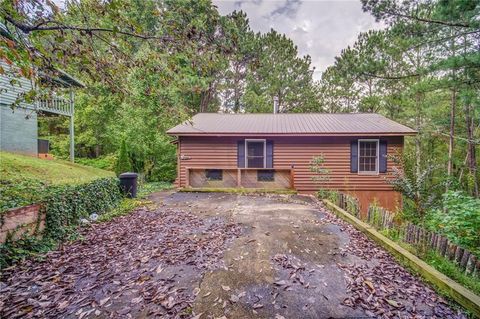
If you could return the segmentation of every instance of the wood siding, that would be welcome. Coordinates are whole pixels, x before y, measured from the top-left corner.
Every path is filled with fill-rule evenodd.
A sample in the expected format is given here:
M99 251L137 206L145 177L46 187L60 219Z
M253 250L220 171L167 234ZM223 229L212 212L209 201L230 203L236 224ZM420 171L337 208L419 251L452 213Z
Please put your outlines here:
M389 157L387 163L387 172L374 175L369 175L350 172L350 142L363 137L272 137L266 138L273 141L274 148L273 157L274 168L287 168L294 167L294 188L302 193L312 193L323 187L328 189L332 189L355 194L359 197L363 205L372 200L372 196L378 199L381 204L385 203L386 209L393 209L396 205L400 205L400 197L385 179L391 177L392 167L396 165L389 156L402 153L403 147L403 136L385 137L379 136L378 138L387 141L387 153ZM237 168L237 141L244 137L193 137L181 136L179 143L179 172L180 176L178 186L185 187L185 167L196 168ZM324 167L330 171L328 182L317 182L312 179L313 174L310 170L310 164L313 158L322 154L325 160ZM261 135L254 138L263 138Z

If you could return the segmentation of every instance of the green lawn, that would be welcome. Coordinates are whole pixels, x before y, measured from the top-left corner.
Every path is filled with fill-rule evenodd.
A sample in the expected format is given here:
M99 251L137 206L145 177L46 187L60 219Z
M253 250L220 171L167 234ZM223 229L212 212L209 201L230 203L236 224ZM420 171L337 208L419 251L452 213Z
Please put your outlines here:
M33 157L4 152L0 152L0 212L5 211L7 209L30 204L39 200L45 195L48 187L53 185L76 184L82 184L99 178L116 176L113 172L91 167L75 164L62 160L44 160Z
M6 180L29 179L38 179L50 185L67 184L78 184L87 182L102 177L111 177L115 175L113 172L76 164L62 160L44 160L33 157L4 152L0 152L0 180Z

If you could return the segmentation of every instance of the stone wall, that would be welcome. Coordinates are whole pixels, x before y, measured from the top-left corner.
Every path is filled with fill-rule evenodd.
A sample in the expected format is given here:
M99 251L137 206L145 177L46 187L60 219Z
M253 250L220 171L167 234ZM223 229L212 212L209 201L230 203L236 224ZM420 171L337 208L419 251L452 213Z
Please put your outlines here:
M0 243L4 243L8 235L12 234L13 238L17 239L27 232L32 235L33 234L41 232L45 226L45 215L40 216L40 204L34 204L32 205L26 206L10 210L3 213L0 217Z

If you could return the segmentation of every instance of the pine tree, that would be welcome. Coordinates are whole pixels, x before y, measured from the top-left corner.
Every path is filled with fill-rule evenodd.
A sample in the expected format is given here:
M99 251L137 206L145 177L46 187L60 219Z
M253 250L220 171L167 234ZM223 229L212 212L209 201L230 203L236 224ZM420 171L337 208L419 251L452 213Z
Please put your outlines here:
M132 170L132 164L127 151L126 141L124 140L123 140L120 148L116 165L116 169L115 170L117 175L119 175L125 172L131 172Z

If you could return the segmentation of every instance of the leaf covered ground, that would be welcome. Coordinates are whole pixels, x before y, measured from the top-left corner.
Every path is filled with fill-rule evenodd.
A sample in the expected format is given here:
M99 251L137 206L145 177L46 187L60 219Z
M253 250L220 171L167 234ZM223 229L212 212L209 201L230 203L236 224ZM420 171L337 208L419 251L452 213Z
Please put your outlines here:
M143 207L126 216L118 217L109 222L93 224L83 230L83 239L66 245L46 256L43 261L29 261L3 271L0 290L0 317L132 318L157 317L174 318L322 318L335 317L424 318L465 318L463 312L454 308L428 286L399 265L390 255L348 224L338 219L322 206L309 200L277 195L264 196L260 195L172 193L149 197L157 206Z
M142 208L127 216L122 216L109 223L95 224L84 231L84 239L67 245L56 251L48 254L43 262L31 261L4 271L0 301L0 318L33 317L71 317L82 318L98 316L114 318L131 316L136 317L159 315L170 317L188 316L188 310L194 299L194 285L203 272L222 266L221 256L226 242L236 237L239 233L239 228L232 224L227 224L219 220L202 220L192 214L179 210L164 209L158 210L149 210Z

